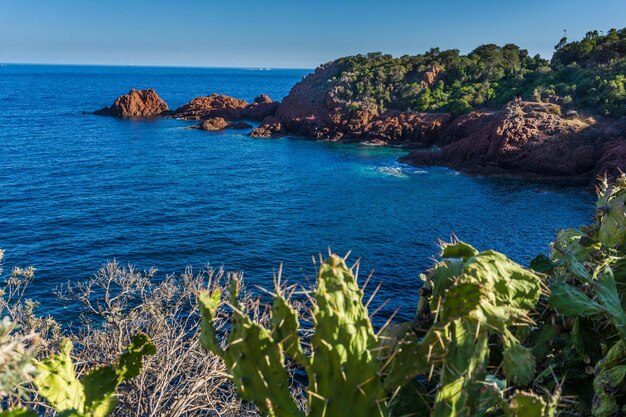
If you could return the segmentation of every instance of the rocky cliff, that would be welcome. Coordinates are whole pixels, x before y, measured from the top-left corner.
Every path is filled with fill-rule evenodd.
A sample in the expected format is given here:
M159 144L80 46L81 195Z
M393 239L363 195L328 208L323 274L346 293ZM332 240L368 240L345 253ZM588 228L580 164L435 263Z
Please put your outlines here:
M455 119L434 142L435 148L416 150L400 160L407 163L420 166L435 165L449 166L467 172L486 175L512 174L529 178L552 177L572 178L587 182L606 173L612 177L626 166L626 120L600 120L561 116L559 106L553 104L527 103L522 105L510 104L496 112L473 112Z
M446 113L424 113L405 111L381 111L380 106L368 101L352 101L341 98L342 82L336 79L341 73L341 63L335 61L321 66L294 86L278 107L274 116L265 120L260 127L251 133L252 136L268 136L280 134L290 134L327 140L362 141L379 144L417 144L433 141L440 131L450 120L451 116Z

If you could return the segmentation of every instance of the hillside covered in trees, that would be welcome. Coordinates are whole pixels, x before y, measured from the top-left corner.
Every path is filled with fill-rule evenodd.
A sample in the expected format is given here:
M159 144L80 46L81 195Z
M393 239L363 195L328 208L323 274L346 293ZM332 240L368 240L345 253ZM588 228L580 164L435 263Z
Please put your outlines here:
M538 56L530 56L528 51L513 44L498 46L494 44L481 45L465 56L455 49L443 51L435 47L423 54L396 58L379 52L341 58L337 62L341 67L340 74L327 82L335 85L337 98L353 103L355 108L362 102L375 103L380 109L409 110L432 112L448 112L458 115L480 108L497 108L519 95L525 100L547 101L578 109L587 109L603 115L618 117L626 114L626 29L612 29L604 36L595 31L589 32L581 41L569 42L565 37L555 46L556 52L550 61Z

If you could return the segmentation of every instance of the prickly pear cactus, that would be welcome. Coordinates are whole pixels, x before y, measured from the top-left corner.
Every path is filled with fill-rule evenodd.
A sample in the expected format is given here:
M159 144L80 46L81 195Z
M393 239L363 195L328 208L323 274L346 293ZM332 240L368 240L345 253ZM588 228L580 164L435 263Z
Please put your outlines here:
M593 384L596 395L593 404L593 414L597 417L608 417L618 415L619 412L626 412L626 406L619 406L615 395L626 385L626 340L621 340L614 345L603 359L596 365L595 376Z
M432 269L428 275L422 292L429 302L421 304L423 309L429 309L435 316L431 326L423 338L418 338L410 331L392 347L392 353L388 354L390 363L385 382L386 388L390 390L405 384L418 374L439 374L439 381L431 416L436 417L451 416L455 417L485 415L485 402L483 396L490 350L488 342L492 336L499 335L504 349L501 365L506 379L513 384L520 386L529 384L535 373L535 360L531 350L521 345L511 329L521 324L530 323L529 312L535 308L541 293L540 282L536 275L508 259L503 255L493 251L479 252L467 244L459 243L444 245L442 253L443 260ZM424 314L418 311L418 317Z
M39 393L56 410L63 416L86 417L103 417L111 413L117 404L116 389L123 382L138 375L142 366L142 360L145 355L151 355L155 353L155 347L144 334L139 334L133 337L132 342L121 355L116 366L106 366L94 369L88 373L81 379L77 377L71 357L72 343L66 339L62 344L60 353L36 362L38 373L33 381Z
M347 268L343 259L333 254L319 269L317 287L314 295L316 303L313 313L315 320L315 332L311 339L312 351L310 366L306 368L312 393L309 399L310 416L337 416L349 414L363 416L383 416L387 414L386 397L379 374L379 365L375 352L378 342L367 311L362 302L363 292L358 286L352 271Z
M284 417L303 416L289 392L289 376L284 367L285 358L283 344L291 345L287 323L281 324L275 334L258 323L254 322L242 308L238 300L238 282L235 278L231 284L230 304L233 311L231 319L231 328L226 347L222 348L217 338L213 323L217 310L221 303L221 295L219 291L199 293L198 298L202 321L201 342L205 348L222 358L238 389L239 394L243 400L252 402L268 416Z
M626 217L625 213L626 191L626 176L621 176L616 180L615 184L609 184L605 181L599 193L599 197L597 205L596 218L599 225L598 229L598 240L604 247L611 248L621 247L620 249L626 250L624 244L626 241Z
M224 348L220 345L212 323L221 302L220 292L203 292L198 297L202 319L202 343L209 350L222 357L243 399L251 401L267 415L281 417L291 417L303 415L289 394L289 376L284 367L286 354L306 370L308 381L308 415L314 417L353 415L368 417L383 417L388 415L387 398L380 376L380 366L375 351L378 344L367 310L362 302L363 292L358 286L353 273L339 256L331 255L320 267L317 278L317 287L313 295L314 335L310 339L311 351L309 356L305 355L298 334L299 321L298 316L277 284L271 319L271 329L267 329L249 318L238 302L237 282L231 289L230 306L233 311L230 333Z
M613 184L603 183L599 190L595 222L590 226L562 231L552 245L550 275L547 279L550 290L548 304L551 309L543 313L538 326L550 338L542 338L540 351L545 352L545 370L566 380L565 386L566 394L577 397L577 402L581 405L577 412L581 414L599 416L612 416L626 409L626 384L624 378L626 371L624 364L613 360L626 338L626 310L624 287L626 280L626 177L622 176Z
M555 397L551 396L547 399L534 393L522 391L517 391L503 406L505 413L505 417L554 417L557 412L557 402Z

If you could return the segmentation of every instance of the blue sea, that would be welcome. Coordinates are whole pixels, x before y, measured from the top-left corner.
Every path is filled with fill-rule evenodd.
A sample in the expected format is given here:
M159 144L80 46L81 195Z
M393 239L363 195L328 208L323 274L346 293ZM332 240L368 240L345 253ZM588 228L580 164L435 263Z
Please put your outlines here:
M280 100L308 70L281 70L0 65L0 247L6 251L5 274L15 265L37 267L37 276L27 295L42 303L38 311L71 319L76 312L57 301L51 291L66 282L86 279L109 259L143 268L157 267L160 275L182 272L187 265L199 269L208 264L243 271L248 284L268 285L281 261L288 281L305 283L315 274L311 256L331 250L343 254L352 249L351 261L361 258L361 274L374 270L374 282L383 282L375 304L392 299L382 310L381 318L400 307L400 318L414 315L420 273L432 265L432 257L438 253L437 241L454 235L480 249L500 250L524 265L538 254L545 254L558 229L582 225L592 220L594 198L586 189L524 183L520 181L474 177L441 167L417 168L397 163L397 158L407 152L401 149L320 142L300 138L252 139L241 131L208 132L187 129L194 123L176 120L127 120L83 114L111 104L117 96L133 88L154 87L173 109L194 97L216 92L250 100L262 92Z

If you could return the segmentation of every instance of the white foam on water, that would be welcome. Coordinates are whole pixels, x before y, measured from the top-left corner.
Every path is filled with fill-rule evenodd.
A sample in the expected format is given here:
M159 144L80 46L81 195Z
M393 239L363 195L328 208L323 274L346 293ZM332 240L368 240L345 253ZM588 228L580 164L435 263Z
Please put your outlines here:
M408 174L407 176L403 171L401 167L379 167L375 170L381 174L395 177L400 178L408 178Z

